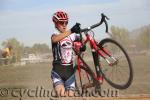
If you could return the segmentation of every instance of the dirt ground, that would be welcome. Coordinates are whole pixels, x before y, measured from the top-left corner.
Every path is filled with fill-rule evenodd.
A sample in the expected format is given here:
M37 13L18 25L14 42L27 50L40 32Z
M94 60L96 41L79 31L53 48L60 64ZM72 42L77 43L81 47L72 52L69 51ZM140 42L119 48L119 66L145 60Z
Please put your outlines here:
M53 96L54 97L49 96L53 94L50 93L53 93L50 74L51 68L51 63L41 63L39 64L32 64L24 66L0 66L0 100L52 100L54 99L59 100ZM117 100L127 100L125 99L134 100L150 100L150 56L145 55L141 56L142 55L136 56L131 56L132 61L133 65L134 73L134 77L132 85L127 89L125 90L118 90L118 92L117 97L96 97L86 97L80 98L82 97L72 98L73 100L79 99L82 100L92 100L90 99L97 100L101 99L104 100L108 100L112 99ZM71 98L61 98L61 100L70 100ZM108 84L104 82L104 86L108 86L108 88L111 88Z

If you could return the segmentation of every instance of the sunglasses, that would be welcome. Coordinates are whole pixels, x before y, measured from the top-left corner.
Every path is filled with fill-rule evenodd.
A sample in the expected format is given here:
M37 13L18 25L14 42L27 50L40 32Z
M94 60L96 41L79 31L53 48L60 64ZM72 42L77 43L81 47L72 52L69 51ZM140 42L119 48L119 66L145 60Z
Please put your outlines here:
M58 24L61 25L67 25L68 23L68 21L59 21Z

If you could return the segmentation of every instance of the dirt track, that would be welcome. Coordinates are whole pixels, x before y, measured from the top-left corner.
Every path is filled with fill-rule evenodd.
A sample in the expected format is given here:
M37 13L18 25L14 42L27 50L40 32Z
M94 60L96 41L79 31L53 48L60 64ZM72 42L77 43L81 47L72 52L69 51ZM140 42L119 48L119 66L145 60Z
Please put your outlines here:
M0 66L0 100L18 100L21 98L21 100L50 100L50 98L49 96L45 97L39 96L35 97L33 94L33 97L29 97L27 94L27 92L24 92L25 89L30 90L35 90L38 88L36 87L41 88L41 87L45 90L52 91L52 86L51 82L50 77L51 64L31 64L33 65L21 66ZM128 89L124 90L119 90L119 96L117 97L111 98L103 97L94 98L96 97L80 98L72 98L72 100L113 100L138 100L150 100L150 77L150 57L148 56L134 56L136 57L131 57L132 59L134 70L134 79L132 84ZM16 93L17 97L13 97L12 94L12 89L15 89L13 90L18 91L18 89L22 89L23 92L21 93L26 93L21 97L20 94L17 94L19 92L14 92ZM6 93L4 92L6 91L2 92L3 89L8 90L8 95L4 96L2 94ZM104 83L104 87L111 88L107 83ZM70 98L65 98L65 100L70 100ZM61 99L64 100L64 98Z

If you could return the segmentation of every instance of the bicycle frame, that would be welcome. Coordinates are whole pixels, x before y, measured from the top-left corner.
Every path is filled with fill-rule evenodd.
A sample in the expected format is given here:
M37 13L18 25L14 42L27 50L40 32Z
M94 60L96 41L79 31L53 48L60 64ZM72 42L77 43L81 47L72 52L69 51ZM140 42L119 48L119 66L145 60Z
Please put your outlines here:
M100 81L102 84L103 80L103 77L101 73L100 68L101 67L99 62L98 55L104 59L105 59L105 60L108 64L108 65L112 66L112 64L113 63L109 62L109 60L105 57L108 56L114 60L115 61L117 60L113 58L109 52L102 47L98 47L98 44L93 37L88 34L88 32L84 32L86 36L86 38L83 42L82 40L82 44L81 42L74 42L74 46L77 51L80 52L80 49L82 45L84 45L88 42L90 42L90 45L92 52L94 63L95 68L96 72L96 75L94 72L95 76L95 79ZM78 56L77 59L77 64L79 76L81 78L80 70L80 66L82 63L82 62Z

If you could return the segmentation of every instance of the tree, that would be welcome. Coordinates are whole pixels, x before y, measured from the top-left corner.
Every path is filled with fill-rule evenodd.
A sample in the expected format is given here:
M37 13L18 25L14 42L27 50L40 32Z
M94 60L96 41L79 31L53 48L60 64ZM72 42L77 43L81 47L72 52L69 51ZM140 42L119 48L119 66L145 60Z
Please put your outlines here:
M9 38L11 39L7 39L7 40L2 42L2 46L4 46L4 47L8 45L8 44L12 46L13 48L13 56L15 56L13 60L19 62L17 61L21 61L19 60L25 55L23 54L27 54L27 55L31 53L37 54L48 53L50 52L49 46L48 45L43 43L44 44L37 43L35 44L31 47L26 46L26 48L23 43L20 43L17 39L13 38Z
M129 31L128 30L124 28L120 28L115 26L112 26L111 29L112 34L113 38L117 40L123 44L124 45L128 46L130 42Z
M14 38L10 38L10 39L5 40L7 41L2 42L3 47L4 46L7 46L8 44L12 46L13 48L13 56L15 56L16 60L16 61L20 61L21 57L23 53L24 45L18 41L18 40Z
M34 44L32 48L32 52L36 54L42 53L46 53L50 52L50 50L47 44L43 43L44 44L40 44L36 43L37 44Z
M140 33L136 41L137 41L137 45L141 48L143 49L150 50L150 26L147 27L142 31Z

